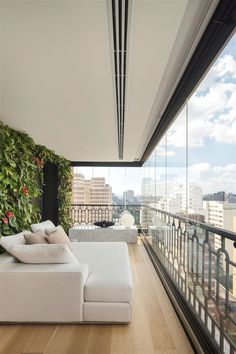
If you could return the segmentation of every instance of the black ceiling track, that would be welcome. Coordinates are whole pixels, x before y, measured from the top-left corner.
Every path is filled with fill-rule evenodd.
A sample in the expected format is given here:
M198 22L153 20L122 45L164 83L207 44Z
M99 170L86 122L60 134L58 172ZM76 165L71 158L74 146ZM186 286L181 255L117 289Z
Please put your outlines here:
M201 39L187 67L160 120L141 158L141 162L144 163L152 152L157 144L163 136L188 98L191 94L210 66L235 29L236 23L236 0L221 0L218 5Z
M106 162L107 161L102 161L96 162L98 161L93 162L87 161L71 161L71 166L74 167L115 167L140 167L142 166L140 162L138 161L112 161Z
M127 49L127 43L128 21L129 0L112 0L112 23L113 35L114 57L115 81L116 112L117 118L118 143L119 159L123 160L124 138L125 107L126 87L126 71Z

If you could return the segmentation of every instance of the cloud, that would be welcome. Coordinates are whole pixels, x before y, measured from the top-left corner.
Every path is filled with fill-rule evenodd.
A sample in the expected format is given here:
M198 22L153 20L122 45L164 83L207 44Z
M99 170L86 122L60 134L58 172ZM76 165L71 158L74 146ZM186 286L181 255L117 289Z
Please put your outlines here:
M216 62L213 67L213 71L215 71L215 76L222 78L223 77L226 75L230 75L236 78L236 64L235 60L231 54L226 54L221 56L220 56Z
M206 138L209 137L217 142L222 142L230 144L236 143L236 81L236 61L232 55L226 54L219 58L210 70L198 88L188 101L188 146L191 148L203 146ZM186 147L186 106L184 108L170 128L167 134L167 144L178 148L182 147Z
M218 165L214 166L208 163L203 162L191 165L188 170L189 174L188 180L189 184L194 184L198 186L203 190L203 194L214 193L218 191L224 191L228 192L236 193L236 185L235 181L236 171L236 164L228 164L224 166ZM168 170L167 181L166 185L166 173L165 168L156 167L156 173L150 174L149 173L149 177L151 177L149 193L154 193L155 188L158 196L165 195L166 191L168 196L171 196L175 192L179 185L186 185L186 178L185 169L174 169Z
M228 173L232 174L232 173L236 174L236 164L229 164L225 166L217 166L213 167L213 171L217 173ZM235 180L235 175L234 178Z
M172 150L167 150L167 153L165 147L158 146L156 149L156 155L158 156L165 157L166 155L172 157L170 156L175 156L176 154L176 152Z
M229 76L232 78L236 78L236 62L232 55L228 54L226 54L219 57L203 79L198 88L197 87L197 92L199 92L207 90L215 84L215 82L224 80L226 76L227 77Z
M236 192L236 185L235 181L236 171L236 164L228 164L224 166L213 166L208 163L198 163L193 165L189 167L189 181L191 182L193 181L198 183L202 188L204 193L211 193L219 191Z
M226 106L226 113L224 113L220 114L217 118L211 125L210 137L212 137L215 141L224 143L224 142L232 144L236 144L236 86L235 84L234 90L235 91L231 94Z
M189 171L191 172L195 172L199 173L208 172L212 169L211 165L208 163L196 163L198 164L193 164L193 165L189 167Z

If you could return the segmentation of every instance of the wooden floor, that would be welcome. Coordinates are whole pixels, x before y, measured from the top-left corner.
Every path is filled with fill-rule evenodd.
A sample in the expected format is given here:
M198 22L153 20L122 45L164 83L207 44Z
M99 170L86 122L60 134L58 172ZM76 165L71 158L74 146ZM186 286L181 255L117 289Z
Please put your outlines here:
M178 354L193 353L192 349L175 313L142 244L130 245L129 249L133 273L134 291L134 301L133 320L131 324L127 325L4 325L0 326L0 354L117 354Z

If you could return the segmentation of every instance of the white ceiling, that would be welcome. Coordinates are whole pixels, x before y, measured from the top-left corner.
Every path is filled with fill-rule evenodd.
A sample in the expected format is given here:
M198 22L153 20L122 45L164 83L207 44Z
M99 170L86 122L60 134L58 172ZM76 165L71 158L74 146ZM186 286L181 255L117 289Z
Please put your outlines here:
M0 35L0 78L1 120L12 127L26 132L33 137L36 143L42 144L73 161L118 161L118 152L112 53L110 37L109 10L106 0L88 1L37 1L5 0L0 3L0 18L1 22ZM169 97L189 59L218 2L209 0L155 0L133 1L130 26L127 69L127 84L124 143L124 161L132 161L140 158L158 122L158 118L168 102Z

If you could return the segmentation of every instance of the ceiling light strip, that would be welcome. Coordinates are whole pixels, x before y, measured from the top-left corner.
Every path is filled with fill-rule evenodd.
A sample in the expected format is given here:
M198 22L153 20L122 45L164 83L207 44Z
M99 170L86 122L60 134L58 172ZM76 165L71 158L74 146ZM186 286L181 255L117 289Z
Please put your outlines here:
M123 146L122 142L123 132L123 124L122 126L123 118L123 108L122 104L123 80L122 69L123 57L123 34L122 27L123 23L122 18L123 20L122 4L122 0L120 0L119 2L118 0L119 6L119 53L119 76L120 94L120 98L119 96L120 102L119 101L120 107L120 123L119 121L120 129L120 135L119 154L119 158L122 158L123 152Z
M124 125L125 107L126 87L126 70L127 50L127 43L128 23L128 9L129 7L128 0L125 1L124 12L124 32L123 41L124 39L123 46L123 86L122 105L122 123L123 123L121 127L122 129L122 148L124 145Z
M117 46L117 36L116 17L117 17L116 12L116 7L115 0L112 0L112 23L113 37L114 55L114 59L115 77L115 87L116 103L119 103L118 102L119 96L118 79L117 81L118 73L118 68L117 51L118 53ZM119 113L119 108L118 104L116 104L117 121L119 121L120 111ZM117 125L118 131L118 137L120 134L120 130L119 125Z
M123 159L124 139L125 108L126 82L126 71L127 49L127 43L128 21L129 0L112 0L112 19L113 37L114 55L115 77L116 103L117 120L118 142L119 159Z

